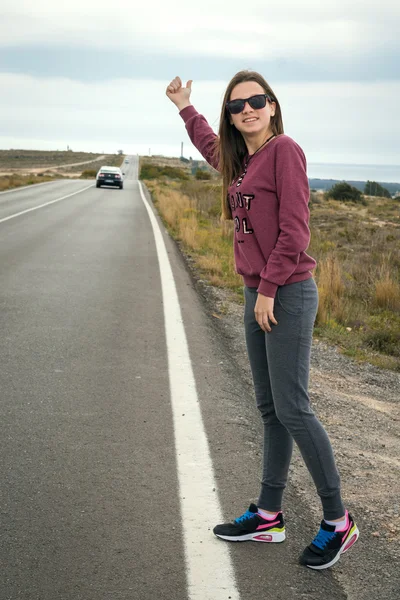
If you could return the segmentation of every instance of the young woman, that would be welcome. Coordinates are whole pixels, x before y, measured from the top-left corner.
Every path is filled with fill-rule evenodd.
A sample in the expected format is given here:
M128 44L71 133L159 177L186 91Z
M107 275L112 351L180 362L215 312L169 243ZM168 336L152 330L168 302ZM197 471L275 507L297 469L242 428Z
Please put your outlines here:
M167 86L166 95L178 108L192 142L208 163L221 172L223 181L222 213L224 218L234 220L234 250L236 270L243 277L245 301L244 321L247 350L253 378L256 400L264 426L264 445L262 483L257 505L252 503L247 511L231 523L217 525L213 532L221 539L235 541L281 542L286 538L282 510L282 498L287 479L294 439L298 446L315 484L322 503L324 517L317 535L301 554L300 563L314 569L325 569L336 563L358 538L359 533L355 522L342 503L339 477L328 435L310 407L308 392L309 367L313 328L318 306L318 293L312 272L317 262L305 252L310 242L309 221L309 191L305 156L299 145L284 133L280 106L275 94L261 75L251 71L241 71L234 76L228 85L222 106L218 137L190 102L192 80L184 88L178 76Z

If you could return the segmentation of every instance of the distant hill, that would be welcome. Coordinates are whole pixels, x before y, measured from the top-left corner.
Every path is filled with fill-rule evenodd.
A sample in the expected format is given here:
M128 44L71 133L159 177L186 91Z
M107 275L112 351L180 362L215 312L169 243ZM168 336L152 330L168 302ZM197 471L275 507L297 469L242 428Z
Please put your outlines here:
M332 179L327 179L309 178L309 184L311 189L324 190L328 190L332 188L334 184L344 181L363 192L367 181L338 180ZM400 183L382 182L377 182L389 191L391 195L393 195L400 190Z

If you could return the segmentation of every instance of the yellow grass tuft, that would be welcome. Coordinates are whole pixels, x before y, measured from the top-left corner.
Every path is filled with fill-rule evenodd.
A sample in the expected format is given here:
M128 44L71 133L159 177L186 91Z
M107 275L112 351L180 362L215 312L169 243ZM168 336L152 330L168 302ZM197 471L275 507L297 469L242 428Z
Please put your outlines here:
M390 271L388 267L384 267L381 271L380 278L375 283L375 288L374 303L377 307L396 311L400 311L400 284L392 279Z
M198 251L204 246L205 238L206 237L205 232L200 230L198 222L196 215L191 215L190 217L182 219L179 224L179 237L183 242L185 246L189 249Z
M205 201L201 202L202 210L198 210L199 199L197 194L192 193L197 189L191 190L190 197L180 191L172 185L165 186L154 180L145 182L151 192L156 205L164 221L170 229L175 238L181 241L186 250L193 253L193 258L203 277L207 278L212 284L229 288L235 290L243 285L241 278L235 271L233 252L233 222L221 221L219 216L213 214L209 217L204 209ZM189 184L185 182L182 186L190 190ZM207 203L212 206L211 199Z
M41 183L54 180L54 178L45 176L41 177L37 177L33 174L28 176L13 175L9 176L0 176L0 191L7 191L7 190L25 186L32 185L36 183Z
M222 275L223 271L221 259L218 255L209 254L211 255L207 255L199 256L198 261L200 268L212 275Z
M341 268L338 260L335 255L330 254L325 258L320 260L317 270L318 278L319 302L317 321L320 324L328 323L332 318L340 321L343 313L342 305L344 301L343 295L344 291L344 286L341 274Z
M157 203L164 220L175 232L179 232L179 224L182 217L185 213L187 211L191 208L189 199L175 190L167 187L161 191L156 188L156 193Z

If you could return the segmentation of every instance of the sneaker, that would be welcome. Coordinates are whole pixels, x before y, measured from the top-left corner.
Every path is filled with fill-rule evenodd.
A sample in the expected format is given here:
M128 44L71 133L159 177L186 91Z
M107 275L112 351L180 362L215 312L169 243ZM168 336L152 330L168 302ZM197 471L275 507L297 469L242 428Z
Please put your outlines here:
M255 504L251 504L248 510L241 516L236 519L231 523L217 525L213 530L214 534L219 538L230 541L245 541L268 542L281 542L285 540L285 530L283 517L281 512L277 513L276 519L270 520L265 519L258 513L258 509Z
M312 542L303 552L299 559L300 564L304 565L312 569L320 570L328 568L335 564L339 560L340 556L350 549L352 545L356 542L359 536L359 531L350 513L345 512L348 518L346 526L342 531L336 531L335 526L330 525L322 521L320 529L317 535Z

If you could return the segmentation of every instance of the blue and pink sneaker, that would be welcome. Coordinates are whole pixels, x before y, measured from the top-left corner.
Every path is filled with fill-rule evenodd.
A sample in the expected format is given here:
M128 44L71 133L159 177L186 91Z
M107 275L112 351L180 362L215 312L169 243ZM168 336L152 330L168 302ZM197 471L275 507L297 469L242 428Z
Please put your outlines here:
M252 503L246 512L231 523L221 524L214 527L213 531L216 536L224 540L233 541L238 541L273 542L281 542L285 540L285 527L282 512L278 512L272 520L265 519L262 515L258 513L258 507Z
M338 530L333 526L328 524L324 521L321 522L320 530L310 545L304 550L299 559L300 564L304 565L312 569L320 570L328 568L335 564L340 558L340 556L349 550L357 540L359 536L359 531L350 513L346 512L346 524L342 529Z

